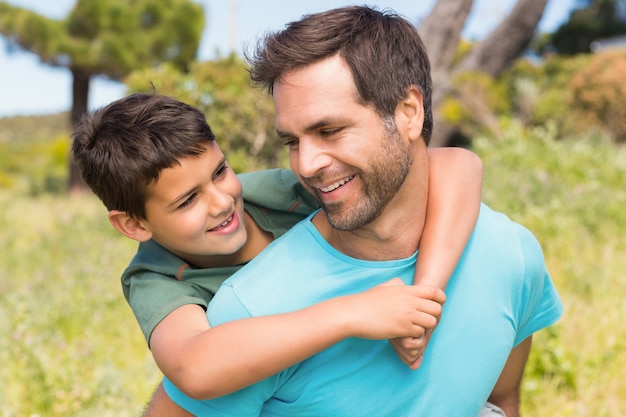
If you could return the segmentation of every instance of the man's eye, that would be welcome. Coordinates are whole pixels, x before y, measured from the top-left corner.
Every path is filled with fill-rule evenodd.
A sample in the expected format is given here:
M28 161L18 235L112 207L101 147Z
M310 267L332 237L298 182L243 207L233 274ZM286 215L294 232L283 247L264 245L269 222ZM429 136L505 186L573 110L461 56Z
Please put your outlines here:
M335 134L341 131L341 128L331 128L329 129L324 129L320 130L320 135L325 136L330 136Z
M299 144L299 140L296 138L288 138L286 139L285 140L285 145L289 147L294 147L298 145Z

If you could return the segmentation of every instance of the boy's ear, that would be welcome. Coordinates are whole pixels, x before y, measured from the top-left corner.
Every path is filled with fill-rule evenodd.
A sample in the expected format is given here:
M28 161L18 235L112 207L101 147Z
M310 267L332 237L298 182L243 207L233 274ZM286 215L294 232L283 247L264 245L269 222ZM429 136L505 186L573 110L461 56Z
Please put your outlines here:
M147 228L144 225L141 221L131 217L125 212L117 210L111 210L108 215L110 223L122 234L131 239L141 242L148 241L152 236L152 232Z

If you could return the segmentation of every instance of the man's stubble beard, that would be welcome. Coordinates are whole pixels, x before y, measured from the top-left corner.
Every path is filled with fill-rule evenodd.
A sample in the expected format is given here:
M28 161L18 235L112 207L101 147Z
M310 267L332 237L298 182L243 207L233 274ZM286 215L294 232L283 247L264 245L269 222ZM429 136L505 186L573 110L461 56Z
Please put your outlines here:
M319 197L321 207L325 210L328 222L333 228L343 231L354 231L372 222L380 216L388 204L396 195L404 183L413 161L408 146L403 141L394 123L393 129L385 128L386 136L380 148L368 162L368 172L360 171L358 175L362 185L361 198L354 204L348 204L344 202L330 203L325 204Z

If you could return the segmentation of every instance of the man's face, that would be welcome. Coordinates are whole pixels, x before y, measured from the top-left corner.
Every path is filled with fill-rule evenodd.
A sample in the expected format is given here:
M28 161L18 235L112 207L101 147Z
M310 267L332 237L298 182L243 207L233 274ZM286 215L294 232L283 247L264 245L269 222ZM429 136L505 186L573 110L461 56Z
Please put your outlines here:
M342 58L335 56L309 66L285 74L275 82L273 95L276 111L278 133L289 146L291 168L301 182L318 200L326 212L329 223L335 228L341 230L355 230L375 220L394 197L404 182L412 162L408 143L393 126L387 126L371 106L365 106L358 101L352 74Z
M152 232L152 238L167 249L193 265L200 267L212 266L207 257L222 256L231 256L241 249L247 241L247 234L245 226L241 183L226 163L223 153L214 140L206 145L206 151L200 155L180 159L179 164L162 171L157 182L149 186L144 226Z

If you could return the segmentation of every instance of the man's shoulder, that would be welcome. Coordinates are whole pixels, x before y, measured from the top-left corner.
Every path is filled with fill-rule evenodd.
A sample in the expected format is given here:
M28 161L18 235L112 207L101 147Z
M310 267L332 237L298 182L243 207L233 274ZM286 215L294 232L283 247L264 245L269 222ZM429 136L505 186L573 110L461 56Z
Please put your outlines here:
M477 225L478 227L509 237L517 236L518 238L526 240L530 237L534 238L532 232L523 225L516 221L511 219L509 216L502 212L495 210L483 203L481 207Z
M538 240L532 232L525 226L511 219L503 213L492 209L486 205L482 204L480 214L475 233L481 245L488 247L492 255L489 257L492 262L516 262L524 269L528 269L532 264L533 268L544 268L544 261L542 248Z

